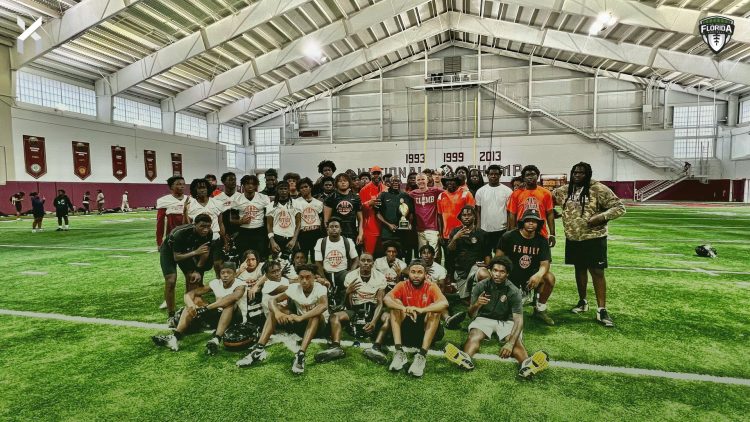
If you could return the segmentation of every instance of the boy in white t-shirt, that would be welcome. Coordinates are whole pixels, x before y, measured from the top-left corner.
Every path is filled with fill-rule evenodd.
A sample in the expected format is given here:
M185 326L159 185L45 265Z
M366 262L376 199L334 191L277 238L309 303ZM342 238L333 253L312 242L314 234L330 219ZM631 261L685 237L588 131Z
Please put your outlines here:
M247 302L245 292L245 283L235 277L236 265L232 262L227 262L222 265L220 273L220 279L214 279L206 286L201 286L186 293L184 297L185 307L181 313L179 322L171 335L152 336L153 342L158 346L166 347L174 351L179 351L178 341L182 339L189 329L192 322L198 320L206 321L210 326L215 327L215 334L206 344L206 353L210 355L216 354L225 332L232 325L242 323L247 313ZM207 305L202 297L211 291L216 298L216 301Z
M398 242L392 241L383 242L383 246L385 250L385 256L376 259L374 263L374 269L385 275L388 286L386 293L392 289L402 278L402 274L407 267L407 264L398 257L401 251L401 246Z
M354 243L351 239L341 236L341 220L337 217L333 217L328 221L327 231L328 235L318 240L315 247L315 262L318 268L318 274L328 279L332 284L331 288L333 297L335 303L331 303L332 308L340 307L343 303L344 295L344 290L343 283L348 270L352 270L358 267L358 258L356 248Z
M331 344L328 349L316 354L315 359L317 363L326 362L344 357L345 353L340 344L342 325L348 324L352 329L353 335L357 338L371 338L378 334L380 325L387 324L388 318L383 318L383 299L387 285L385 276L373 268L374 262L372 255L364 252L359 259L360 267L348 273L345 279L347 309L333 314L330 319L330 332Z
M276 330L278 325L284 325L303 338L300 349L295 355L292 365L292 372L297 375L304 372L306 350L314 337L325 333L328 316L327 288L315 281L316 266L308 264L300 266L298 273L300 282L290 286L285 292L275 297L270 306L270 312L263 329L260 339L250 350L249 354L236 363L240 367L247 367L257 362L261 362L267 359L266 345ZM292 313L291 306L283 306L285 301L294 306L296 313Z
M301 215L298 210L294 205L289 195L289 184L283 181L278 183L276 190L276 195L273 202L266 207L266 223L271 252L272 255L280 254L284 256L290 257L293 249L295 249L301 225Z

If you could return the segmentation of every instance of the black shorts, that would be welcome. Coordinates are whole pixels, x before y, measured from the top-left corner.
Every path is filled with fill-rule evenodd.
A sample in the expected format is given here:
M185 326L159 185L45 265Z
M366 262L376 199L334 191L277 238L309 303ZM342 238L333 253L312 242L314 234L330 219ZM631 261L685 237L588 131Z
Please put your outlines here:
M179 266L182 271L186 272L194 270L200 273L201 275L212 268L213 264L212 258L207 260L203 268L197 268L194 258L189 258L185 260L185 264L179 264L175 261L173 250L166 241L159 247L160 257L160 264L163 276L165 276L177 273L177 267ZM195 268L187 267L191 263ZM193 261L188 264L188 260Z
M486 232L485 231L484 253L488 253L490 257L494 256L494 252L498 245L502 236L507 230L500 230L502 231Z
M219 320L221 316L222 312L219 308L215 309L209 309L201 316L201 320L205 322L209 326L213 329L217 328ZM229 326L241 324L243 321L242 313L237 307L233 313L231 322L230 322Z
M306 320L283 325L282 324L282 329L287 332L295 334L299 336L299 337L303 337L308 325L308 320ZM328 338L328 324L323 324L318 326L316 334L315 333L314 338Z
M425 314L419 314L415 323L410 317L406 317L401 324L401 332L402 342L404 346L421 348L425 332ZM433 343L440 340L444 337L444 328L440 323L433 339Z
M223 256L224 256L223 252L224 242L220 236L218 239L211 241L210 250L211 248L211 262L219 261L223 261Z
M34 218L37 219L43 218L45 215L45 213L44 212L38 213L39 212L34 212L32 213Z
M22 209L22 204L21 202L17 202L15 205L15 207L16 211L20 213Z
M267 231L265 226L253 229L245 228L240 228L236 237L235 244L239 256L243 256L247 250L254 250L258 253L260 261L266 261L268 258L268 248L269 240L267 236Z
M580 241L566 240L565 259L566 264L571 265L582 266L588 268L592 268L603 269L608 267L607 250L607 236L603 237Z

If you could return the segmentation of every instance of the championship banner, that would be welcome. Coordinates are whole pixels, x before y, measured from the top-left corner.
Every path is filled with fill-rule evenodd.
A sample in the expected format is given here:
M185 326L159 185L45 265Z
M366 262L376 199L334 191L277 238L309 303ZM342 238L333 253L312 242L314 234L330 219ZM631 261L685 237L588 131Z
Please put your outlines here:
M178 153L171 153L172 168L173 176L178 176L182 177L182 155Z
M127 176L126 147L117 146L111 146L112 165L113 171L113 176L121 181Z
M86 142L72 141L73 160L74 174L84 181L91 173L90 144Z
M145 177L150 181L153 181L157 176L156 156L156 152L152 150L144 150Z
M47 170L46 161L45 138L25 135L24 134L23 139L25 167L27 173L36 179L46 174Z

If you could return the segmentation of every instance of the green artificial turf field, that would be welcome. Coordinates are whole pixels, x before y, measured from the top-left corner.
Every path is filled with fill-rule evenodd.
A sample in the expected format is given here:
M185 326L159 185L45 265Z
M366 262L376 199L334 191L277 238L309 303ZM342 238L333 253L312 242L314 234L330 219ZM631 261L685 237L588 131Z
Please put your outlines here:
M178 353L155 348L148 337L167 331L0 315L0 420L322 420L625 420L746 420L750 407L750 386L552 367L531 382L516 381L514 363L479 360L473 373L463 373L443 359L431 355L423 380L410 379L406 374L393 374L363 358L359 348L348 348L345 360L315 365L311 355L321 349L320 343L311 346L305 375L294 378L289 369L293 354L282 343L269 347L269 360L259 367L238 370L233 363L245 353L221 351L216 357L204 356L203 345L210 335L201 333L185 338ZM545 349L556 362L560 361L750 379L749 349L750 251L750 207L632 206L626 215L610 225L608 285L608 307L617 327L608 330L595 323L593 311L577 316L568 311L578 301L571 268L563 265L564 238L553 251L553 268L559 282L549 304L556 326L549 328L527 318L524 342L530 350ZM45 219L46 232L32 234L30 219L0 221L0 278L5 289L0 298L0 310L29 311L164 324L165 316L159 309L163 288L154 239L154 213L141 212L122 215L72 217L70 232L55 232L54 218ZM710 242L718 251L718 260L695 257L693 247ZM465 331L447 331L446 339L433 346L440 350L447 341L462 344ZM495 341L485 344L481 353L496 353L500 345ZM181 275L178 281L178 301L185 287Z

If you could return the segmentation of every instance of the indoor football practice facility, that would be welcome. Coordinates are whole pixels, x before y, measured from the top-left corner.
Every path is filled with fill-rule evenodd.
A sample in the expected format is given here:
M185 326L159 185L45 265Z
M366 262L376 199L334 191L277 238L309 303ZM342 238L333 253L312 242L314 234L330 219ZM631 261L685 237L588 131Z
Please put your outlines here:
M750 0L0 0L0 286L0 420L5 421L496 421L746 421L750 412L750 259Z

